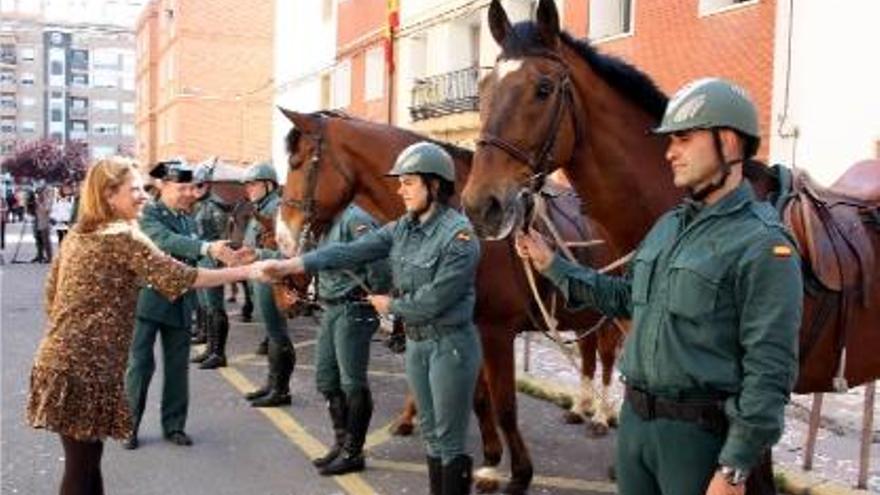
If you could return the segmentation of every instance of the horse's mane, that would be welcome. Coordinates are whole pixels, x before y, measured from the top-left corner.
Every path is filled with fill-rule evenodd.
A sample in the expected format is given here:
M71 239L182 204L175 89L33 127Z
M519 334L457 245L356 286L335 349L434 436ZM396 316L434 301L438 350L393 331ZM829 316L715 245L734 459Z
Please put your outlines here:
M402 128L380 123L370 121L336 110L320 110L309 114L312 118L331 119L340 119L350 121L355 124L361 125L381 127L413 137L417 140L430 142L438 145L445 149L451 155L454 160L460 160L469 161L472 157L473 151L467 149L456 145L436 140L421 134ZM287 153L290 154L298 145L302 132L294 126L288 133L285 139Z
M628 99L635 103L658 120L662 119L669 98L659 89L651 78L632 65L614 56L600 53L586 40L577 39L567 32L560 31L560 40L579 55L593 70L596 74ZM502 58L516 58L525 56L546 54L549 50L540 37L537 25L530 20L514 24L512 31L505 37L501 54Z

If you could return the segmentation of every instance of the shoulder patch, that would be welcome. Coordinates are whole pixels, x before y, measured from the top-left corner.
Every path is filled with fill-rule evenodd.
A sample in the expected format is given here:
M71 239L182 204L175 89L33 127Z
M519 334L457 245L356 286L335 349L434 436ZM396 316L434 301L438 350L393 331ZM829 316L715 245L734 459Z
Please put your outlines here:
M365 224L357 224L354 229L356 233L361 233L369 229L369 225Z
M780 258L786 258L790 257L793 253L792 247L784 244L773 245L772 251L773 255Z
M466 242L471 240L472 236L472 234L469 229L462 229L456 233L455 238L460 241L464 241Z

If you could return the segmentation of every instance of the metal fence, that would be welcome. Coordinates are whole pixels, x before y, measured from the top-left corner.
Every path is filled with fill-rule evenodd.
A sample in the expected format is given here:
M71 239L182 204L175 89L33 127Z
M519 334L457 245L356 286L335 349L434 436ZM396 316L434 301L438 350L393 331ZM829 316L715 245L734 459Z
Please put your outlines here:
M464 69L429 77L415 79L412 91L412 103L409 109L412 120L417 121L451 114L477 110L479 101L478 88L480 67L470 67Z

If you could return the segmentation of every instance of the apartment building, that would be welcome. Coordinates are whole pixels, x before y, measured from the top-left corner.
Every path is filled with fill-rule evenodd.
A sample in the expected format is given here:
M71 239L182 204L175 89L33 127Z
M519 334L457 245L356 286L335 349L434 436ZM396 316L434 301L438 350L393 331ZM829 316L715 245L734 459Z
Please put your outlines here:
M94 24L61 24L47 21L39 15L22 15L6 12L0 24L0 159L12 153L16 143L48 137L62 144L72 140L85 141L93 158L120 153L132 153L134 139L134 37L130 30L118 26Z
M136 22L136 84L137 88L136 119L137 136L136 155L142 162L149 163L172 156L181 156L190 161L199 161L214 155L232 163L251 163L271 158L271 114L275 84L273 78L273 38L275 1L241 2L226 0L150 0Z

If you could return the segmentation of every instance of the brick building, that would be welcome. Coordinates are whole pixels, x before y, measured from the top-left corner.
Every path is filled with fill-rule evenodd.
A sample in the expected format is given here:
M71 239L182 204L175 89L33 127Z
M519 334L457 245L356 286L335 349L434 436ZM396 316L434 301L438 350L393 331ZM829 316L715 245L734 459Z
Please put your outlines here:
M271 115L273 92L273 53L274 1L240 2L229 0L151 0L137 21L137 103L136 107L137 155L140 160L149 163L172 156L182 156L191 161L198 161L210 156L219 156L228 161L243 163L268 159L271 154Z

